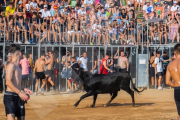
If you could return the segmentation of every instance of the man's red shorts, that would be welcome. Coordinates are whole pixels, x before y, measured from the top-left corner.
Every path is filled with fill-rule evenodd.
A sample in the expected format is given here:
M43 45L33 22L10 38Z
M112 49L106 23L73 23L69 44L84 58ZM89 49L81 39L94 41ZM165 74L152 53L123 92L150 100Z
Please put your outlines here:
M58 75L58 71L56 67L54 70L54 75Z

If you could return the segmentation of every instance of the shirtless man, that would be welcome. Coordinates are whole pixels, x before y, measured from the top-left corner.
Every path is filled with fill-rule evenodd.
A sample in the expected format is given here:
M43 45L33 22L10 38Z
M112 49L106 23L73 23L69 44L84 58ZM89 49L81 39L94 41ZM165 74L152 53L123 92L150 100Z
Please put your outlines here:
M118 57L117 55L119 51L117 49L117 53L114 55L114 59L119 59L119 61L118 65L119 67L119 72L122 72L129 71L129 64L128 59L123 55L125 55L124 51L121 51L120 54L119 58Z
M42 85L39 91L43 96L44 94L42 90L46 83L45 74L44 75L45 67L45 63L44 58L45 60L45 55L43 54L42 53L40 58L36 60L34 70L34 78L36 74L36 78L35 91L34 95L37 95L37 91L39 82L39 78L42 82Z
M179 119L177 120L180 120L180 45L179 43L175 45L174 49L174 53L176 58L168 65L166 73L166 84L172 87L174 87L174 97L176 104L179 117ZM174 80L172 81L171 82L171 77Z
M51 85L54 86L54 84L52 80L52 78L54 73L53 68L54 59L53 54L50 50L48 53L49 54L49 58L48 60L45 56L45 65L47 65L47 70L45 71L46 77L46 78Z
M29 96L33 92L23 86L21 86L22 73L20 68L19 65L21 55L20 46L21 45L12 44L9 48L9 52L10 52L12 59L11 57L11 62L7 65L6 72L6 83L7 87L6 91L4 95L4 102L7 118L7 120L15 120L15 118L16 116L18 120L24 120L25 118L25 109L24 105L25 101L29 99L27 95L26 94L29 94ZM25 94L23 92L22 94L21 90L24 90Z

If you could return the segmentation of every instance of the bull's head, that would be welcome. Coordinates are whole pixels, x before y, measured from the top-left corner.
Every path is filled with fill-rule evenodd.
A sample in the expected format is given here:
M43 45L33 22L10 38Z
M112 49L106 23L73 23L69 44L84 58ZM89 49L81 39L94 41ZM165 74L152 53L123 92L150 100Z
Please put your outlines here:
M82 68L72 68L72 77L75 81L75 79L80 79L80 77L84 71L84 69Z

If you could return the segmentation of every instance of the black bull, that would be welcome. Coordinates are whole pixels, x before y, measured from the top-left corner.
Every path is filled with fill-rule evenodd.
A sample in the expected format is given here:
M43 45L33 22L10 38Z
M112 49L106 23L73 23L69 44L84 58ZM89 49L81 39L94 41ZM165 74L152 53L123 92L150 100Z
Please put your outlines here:
M73 105L76 107L77 107L81 100L85 98L93 95L94 96L93 100L94 100L92 105L89 107L93 107L95 106L96 98L97 100L97 95L100 94L110 93L111 97L111 98L106 104L106 106L110 105L110 104L112 101L117 95L118 91L121 89L125 91L131 95L132 99L132 103L133 107L135 104L134 95L134 91L139 92L137 93L144 91L138 91L136 87L132 84L134 90L133 92L130 88L130 80L132 83L132 81L131 77L129 73L122 73L118 72L105 75L100 74L96 74L94 75L90 73L85 71L81 68L80 69L76 68L73 68L72 71L72 78L80 81L84 86L84 88L87 93L81 96L79 100Z

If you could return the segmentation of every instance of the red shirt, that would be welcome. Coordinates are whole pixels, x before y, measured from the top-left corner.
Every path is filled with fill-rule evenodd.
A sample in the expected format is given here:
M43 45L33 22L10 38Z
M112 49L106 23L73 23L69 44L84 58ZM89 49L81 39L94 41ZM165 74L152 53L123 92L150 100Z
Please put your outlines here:
M104 58L103 57L102 62L100 66L100 69L99 74L108 74L107 68L106 70L103 66L103 62L107 60ZM102 72L101 73L101 71L102 71Z

